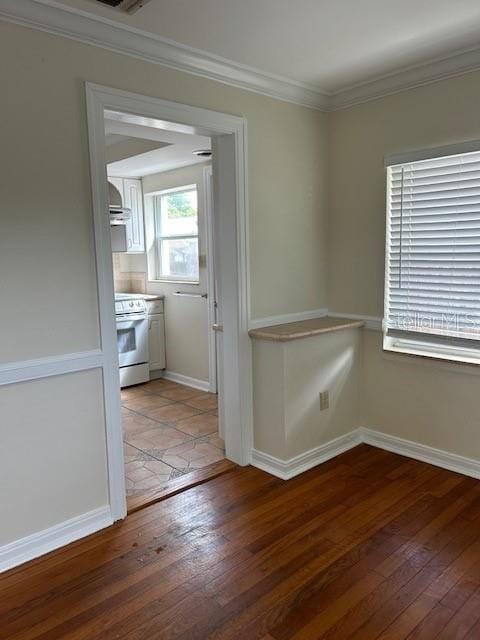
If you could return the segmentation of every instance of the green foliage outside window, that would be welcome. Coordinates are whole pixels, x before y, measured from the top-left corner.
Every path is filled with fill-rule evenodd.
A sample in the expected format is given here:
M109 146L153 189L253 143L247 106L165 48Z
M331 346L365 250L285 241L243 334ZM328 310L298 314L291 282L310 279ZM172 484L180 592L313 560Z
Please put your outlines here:
M168 217L172 218L189 217L196 216L196 210L192 207L189 196L191 194L183 193L176 193L168 196Z

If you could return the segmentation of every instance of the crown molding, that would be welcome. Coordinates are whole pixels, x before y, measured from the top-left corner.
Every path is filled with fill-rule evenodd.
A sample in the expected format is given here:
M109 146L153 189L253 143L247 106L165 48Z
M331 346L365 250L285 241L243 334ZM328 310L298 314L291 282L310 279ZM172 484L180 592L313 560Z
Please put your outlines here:
M342 109L414 88L430 84L475 71L480 70L480 47L475 47L449 56L440 58L430 62L409 67L388 75L380 76L375 79L340 90L330 95L330 110L334 111Z
M232 86L291 103L323 111L335 111L411 89L475 71L480 70L480 47L473 48L445 57L411 67L333 92L325 91L318 87L299 82L232 61L205 51L190 47L100 16L60 4L54 0L0 0L0 19L61 36L146 61L220 82Z
M288 102L320 110L329 110L329 97L316 88L244 65L229 60L114 21L63 5L51 0L0 0L0 18L4 20L96 46L112 51L214 80L236 87Z

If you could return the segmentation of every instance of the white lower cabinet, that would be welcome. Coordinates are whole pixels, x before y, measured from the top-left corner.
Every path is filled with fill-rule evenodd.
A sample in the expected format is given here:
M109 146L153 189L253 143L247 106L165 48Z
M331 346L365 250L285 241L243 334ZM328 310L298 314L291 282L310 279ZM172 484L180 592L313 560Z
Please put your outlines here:
M150 371L165 369L166 365L165 348L165 323L163 314L154 314L148 316L149 326L149 365Z

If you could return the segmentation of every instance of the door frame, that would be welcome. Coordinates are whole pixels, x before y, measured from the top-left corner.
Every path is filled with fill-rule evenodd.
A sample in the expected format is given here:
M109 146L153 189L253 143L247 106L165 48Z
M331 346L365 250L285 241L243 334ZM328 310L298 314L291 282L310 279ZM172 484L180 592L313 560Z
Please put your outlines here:
M207 267L207 293L208 291L207 306L208 338L209 370L209 391L212 393L217 393L217 356L216 333L213 327L216 321L216 294L215 271L213 209L213 187L212 182L213 168L211 164L203 168L203 186L204 200L203 204L205 215L206 243Z
M110 505L113 521L126 517L126 506L119 375L114 306L113 266L111 249L105 152L104 110L109 109L160 120L165 128L190 133L221 138L223 142L219 144L217 162L228 179L224 189L221 180L214 181L214 201L222 202L222 211L219 255L234 255L234 259L226 261L219 270L222 291L226 292L223 303L226 316L233 320L223 331L224 353L229 353L230 365L224 367L225 444L227 458L241 465L250 464L253 438L252 359L250 339L248 335L249 313L248 226L247 147L247 123L244 118L179 103L133 93L88 82L85 84L86 96L93 209L93 220L98 291L101 346L103 358L103 376L109 495Z

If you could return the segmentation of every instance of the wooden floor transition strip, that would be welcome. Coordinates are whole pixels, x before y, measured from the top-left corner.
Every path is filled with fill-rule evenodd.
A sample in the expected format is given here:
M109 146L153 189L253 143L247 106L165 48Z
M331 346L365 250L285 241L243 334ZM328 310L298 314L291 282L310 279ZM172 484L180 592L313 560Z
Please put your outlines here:
M127 511L129 515L139 510L190 489L238 468L239 466L225 459L218 462L176 478L160 489L156 489L143 493L134 495L127 497Z

